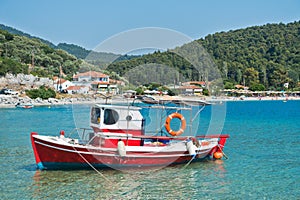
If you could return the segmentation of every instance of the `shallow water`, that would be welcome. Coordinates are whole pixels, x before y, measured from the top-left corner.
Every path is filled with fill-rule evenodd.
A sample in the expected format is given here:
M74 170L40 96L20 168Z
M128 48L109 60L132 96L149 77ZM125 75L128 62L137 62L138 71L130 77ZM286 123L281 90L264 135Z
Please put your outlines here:
M245 102L227 102L227 113L223 132L231 135L226 144L225 153L229 156L229 160L209 161L189 164L186 168L182 165L149 171L129 171L125 172L113 170L99 170L99 173L93 170L63 171L36 171L35 162L31 147L29 135L32 130L41 134L58 135L61 129L70 132L74 127L86 124L88 119L88 106L76 106L38 107L26 110L18 109L0 109L0 116L1 123L0 130L0 199L135 199L300 199L300 160L299 156L300 148L300 101L289 101L285 103L281 101L267 101ZM211 111L208 107L201 113L200 128L205 129Z

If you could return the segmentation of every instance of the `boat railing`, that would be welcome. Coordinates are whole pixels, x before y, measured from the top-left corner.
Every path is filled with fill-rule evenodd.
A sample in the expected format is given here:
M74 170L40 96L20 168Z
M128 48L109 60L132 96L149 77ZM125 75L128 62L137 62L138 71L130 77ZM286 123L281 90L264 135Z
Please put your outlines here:
M155 140L160 141L158 140L173 141L181 141L185 140L194 139L200 140L202 139L221 138L229 138L229 135L225 134L220 134L222 135L208 135L188 136L175 136L171 137L167 136L143 135L131 135L130 138L132 138L144 140ZM78 139L78 143L81 144L91 144L91 143L98 134L95 134L92 128L74 128L68 135L69 139L70 138ZM124 134L124 137L128 138L129 140L128 135Z
M220 138L229 138L229 135L227 134L223 134L219 135L207 135L191 136L175 136L171 137L165 136L149 136L145 135L137 136L132 136L132 138L150 139L154 139L171 140L185 140L194 138L199 139L203 139Z

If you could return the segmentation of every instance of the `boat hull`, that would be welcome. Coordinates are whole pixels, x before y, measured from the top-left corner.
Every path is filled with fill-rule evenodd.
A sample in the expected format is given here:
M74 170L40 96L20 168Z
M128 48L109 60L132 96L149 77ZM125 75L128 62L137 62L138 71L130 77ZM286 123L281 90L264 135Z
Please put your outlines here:
M18 104L14 107L19 108L30 109L34 107L34 105L32 104Z
M162 167L172 165L188 163L192 160L194 162L200 161L209 157L215 148L211 148L200 151L194 156L189 154L188 150L174 151L148 151L150 150L141 151L142 148L136 151L133 150L127 151L125 156L120 156L116 148L98 148L75 145L68 145L60 144L54 141L44 140L42 138L36 137L36 133L31 133L31 140L38 169L73 169L98 168L111 168L116 169L139 168L145 168Z

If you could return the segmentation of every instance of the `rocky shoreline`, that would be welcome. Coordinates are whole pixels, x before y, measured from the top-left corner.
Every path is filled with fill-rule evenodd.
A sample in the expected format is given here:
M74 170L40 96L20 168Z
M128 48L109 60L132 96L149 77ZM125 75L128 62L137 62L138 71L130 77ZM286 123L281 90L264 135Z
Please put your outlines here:
M105 95L103 96L99 96L94 94L78 95L67 95L57 94L56 98L42 99L41 98L33 99L27 97L25 91L29 89L37 88L40 86L50 87L49 88L53 87L53 81L48 78L42 78L35 76L31 75L19 74L16 75L8 74L4 77L0 77L0 88L7 88L12 89L19 92L19 95L8 95L0 94L0 108L13 108L17 103L24 104L31 104L35 106L48 106L55 105L78 104L87 104L102 103L106 103ZM251 101L278 100L282 101L291 100L300 100L300 96L296 96L282 97L284 96L276 97L229 97L225 96L221 97L190 97L184 96L184 98L194 98L204 100L212 103L216 102L225 101ZM134 100L132 99L127 99L122 96L113 96L112 99L108 99L108 102L126 102Z
M58 99L54 98L44 99L44 100L40 98L34 99L32 99L26 96L22 97L10 95L0 95L0 108L11 108L15 107L17 103L24 104L31 104L35 106L47 106L58 105L77 104L88 104L101 103L105 103L106 100L102 98L96 97L98 98L86 97L71 97Z
M0 108L14 108L16 104L20 103L23 104L31 104L35 106L51 106L56 105L79 104L84 104L107 103L119 103L132 102L133 99L127 99L120 96L115 96L111 99L105 99L99 96L95 97L90 96L80 97L76 96L72 97L66 97L58 99L56 98L43 99L39 98L35 99L32 99L27 96L7 95L0 95ZM228 101L279 101L296 100L300 100L300 97L288 97L290 98L282 97L260 97L262 98L252 97L241 98L235 97L220 97L216 98L206 97L204 100L211 103L223 101L225 102Z
M27 90L39 88L40 86L44 86L48 88L53 88L53 80L47 78L43 78L31 75L21 74L14 75L12 74L7 74L0 78L0 89L8 88L18 92L20 95L10 95L0 94L0 108L11 108L15 107L17 103L24 104L31 104L35 106L48 106L55 105L78 104L92 104L96 102L103 103L107 102L103 97L90 94L88 95L67 95L57 94L57 98L42 99L40 98L32 99L27 96L25 91ZM119 99L119 97L116 98Z

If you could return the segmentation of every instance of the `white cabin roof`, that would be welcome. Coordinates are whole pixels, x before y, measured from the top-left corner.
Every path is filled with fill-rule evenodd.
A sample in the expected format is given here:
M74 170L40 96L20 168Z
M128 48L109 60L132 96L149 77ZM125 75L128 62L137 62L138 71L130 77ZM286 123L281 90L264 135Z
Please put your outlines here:
M126 106L118 105L102 104L97 104L93 107L106 108L112 109L112 108L116 109L131 110L138 110L142 109L140 107L132 106Z

